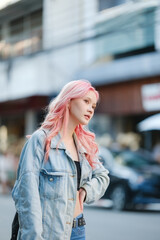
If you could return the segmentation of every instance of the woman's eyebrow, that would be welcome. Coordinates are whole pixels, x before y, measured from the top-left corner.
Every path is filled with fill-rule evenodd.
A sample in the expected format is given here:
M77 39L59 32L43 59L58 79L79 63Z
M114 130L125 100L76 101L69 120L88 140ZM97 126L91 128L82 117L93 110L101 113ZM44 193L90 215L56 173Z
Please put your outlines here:
M92 99L89 97L85 97L87 98L92 102ZM95 106L98 104L94 103L93 103Z

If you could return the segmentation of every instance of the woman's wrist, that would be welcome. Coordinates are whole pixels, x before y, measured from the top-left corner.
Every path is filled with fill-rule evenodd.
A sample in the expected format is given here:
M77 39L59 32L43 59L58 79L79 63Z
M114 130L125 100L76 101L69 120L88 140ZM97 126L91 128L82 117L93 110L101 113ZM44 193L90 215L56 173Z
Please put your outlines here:
M80 189L82 189L85 193L84 202L86 199L87 193L85 189L86 188L81 187Z

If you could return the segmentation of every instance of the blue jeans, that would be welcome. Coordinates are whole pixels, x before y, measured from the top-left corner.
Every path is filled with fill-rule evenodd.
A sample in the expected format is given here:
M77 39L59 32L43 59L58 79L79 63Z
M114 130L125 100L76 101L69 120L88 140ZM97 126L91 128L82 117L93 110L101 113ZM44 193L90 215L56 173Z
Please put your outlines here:
M70 240L85 240L85 226L78 226L78 223L75 228L72 228L72 231ZM76 219L76 224L78 220L78 218L82 217L82 214L81 214L77 216Z

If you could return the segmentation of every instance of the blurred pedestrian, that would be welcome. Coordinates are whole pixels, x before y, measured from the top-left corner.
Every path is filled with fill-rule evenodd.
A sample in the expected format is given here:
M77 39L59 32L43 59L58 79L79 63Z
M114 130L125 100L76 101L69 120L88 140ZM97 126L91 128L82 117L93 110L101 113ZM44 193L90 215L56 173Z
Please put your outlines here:
M48 112L43 123L39 129L33 133L26 143L21 154L15 185L13 189L12 194L18 214L20 227L18 233L18 239L26 239L65 240L74 239L85 240L85 220L83 214L83 202L91 203L97 200L104 194L109 183L108 171L103 167L98 158L98 147L95 141L95 135L85 127L93 116L96 105L99 98L99 94L91 85L87 80L76 80L65 85L57 97L50 102Z
M160 142L159 142L154 146L153 150L152 154L153 152L153 157L155 161L159 164L160 164Z
M0 153L0 187L1 187L0 191L2 194L6 194L8 193L7 178L7 174L8 164L6 160L5 155Z

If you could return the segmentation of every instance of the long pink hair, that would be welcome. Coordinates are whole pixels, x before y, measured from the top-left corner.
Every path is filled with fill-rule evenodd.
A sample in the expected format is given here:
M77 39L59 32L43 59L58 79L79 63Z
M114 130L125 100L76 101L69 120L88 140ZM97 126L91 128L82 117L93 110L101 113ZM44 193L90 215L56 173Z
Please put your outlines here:
M53 137L56 136L62 127L63 125L64 129L63 136L65 135L68 123L69 115L69 110L67 106L67 103L72 99L81 98L85 96L90 90L94 92L98 102L99 98L99 94L91 84L89 81L85 80L76 80L70 82L65 85L57 96L57 97L53 99L50 103L48 107L48 112L40 128L49 129L48 134L46 138L46 153L45 158L47 161L49 154L50 148L50 144ZM76 126L75 131L77 137L78 143L78 147L82 146L83 147L84 147L87 153L86 156L87 160L93 169L95 161L94 160L98 151L98 147L95 141L95 134L91 132L84 126L80 124Z

